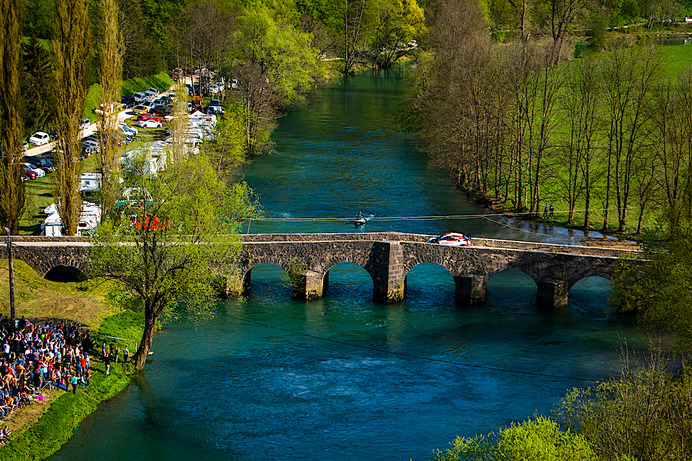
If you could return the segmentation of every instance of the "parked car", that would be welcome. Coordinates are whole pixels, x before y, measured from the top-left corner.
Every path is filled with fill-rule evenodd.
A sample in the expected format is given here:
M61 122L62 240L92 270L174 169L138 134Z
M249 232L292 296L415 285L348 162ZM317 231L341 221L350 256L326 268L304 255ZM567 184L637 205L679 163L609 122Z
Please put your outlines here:
M138 134L138 130L137 129L126 124L121 124L120 127L123 132L126 135L132 137L136 136Z
M144 106L147 110L148 112L157 105L152 102L145 102L140 105Z
M161 123L164 121L163 119L156 116L157 115L149 114L142 114L138 117L137 121L142 120L149 120Z
M133 95L133 99L136 104L138 104L147 100L148 96L143 92L138 92Z
M40 160L40 166L43 170L48 172L57 170L56 169L56 167L52 160L48 158L41 157Z
M134 107L133 107L131 112L136 115L139 114L144 114L148 113L148 108L143 105L138 105Z
M470 246L470 239L463 234L457 233L446 233L438 237L435 237L428 240L427 243L436 243L441 245L452 246Z
M28 164L22 164L22 168L24 172L26 177L30 179L37 179L38 177L38 173L31 168Z
M25 156L22 161L31 165L36 168L38 168L46 172L55 170L54 164L48 159L43 157L35 156Z
M126 108L130 108L134 106L135 104L134 97L130 95L131 96L123 96L121 99L121 104Z
M206 107L205 111L206 113L211 115L215 114L219 114L223 113L223 107L220 105L212 105L211 103Z
M158 122L153 120L145 119L141 119L135 124L138 126L144 128L161 128L162 126L161 122Z
M25 172L27 168L35 172L39 178L45 176L46 172L40 168L37 167L29 163L24 163L21 165L25 168Z
M92 148L93 151L98 152L100 151L100 142L96 140L92 139L88 139L86 137L83 141L82 146L84 147L88 147Z
M158 115L162 116L166 116L171 114L171 110L172 109L167 106L163 105L158 105L149 110L150 114Z
M36 132L34 135L29 138L29 143L30 143L36 146L39 146L47 144L50 140L50 135L44 132Z
M150 98L157 96L160 92L156 88L150 87L149 89L145 90L144 94L145 93L149 99Z

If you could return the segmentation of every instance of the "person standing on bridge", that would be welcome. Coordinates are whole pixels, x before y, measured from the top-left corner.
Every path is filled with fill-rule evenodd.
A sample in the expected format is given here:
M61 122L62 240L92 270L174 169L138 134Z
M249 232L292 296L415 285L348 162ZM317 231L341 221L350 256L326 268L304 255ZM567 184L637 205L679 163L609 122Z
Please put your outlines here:
M554 213L554 207L552 203L550 205L549 211L550 209L549 218L552 219L553 219Z
M545 204L544 209L543 215L543 219L546 219L548 215L549 208L548 204Z

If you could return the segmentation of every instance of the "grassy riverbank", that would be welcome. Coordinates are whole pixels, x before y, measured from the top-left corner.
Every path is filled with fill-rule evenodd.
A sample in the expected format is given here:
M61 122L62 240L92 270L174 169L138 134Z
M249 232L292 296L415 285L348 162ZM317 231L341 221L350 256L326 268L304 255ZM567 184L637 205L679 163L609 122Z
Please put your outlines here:
M130 378L123 369L123 364L112 364L110 376L105 376L105 365L92 359L92 379L89 387L79 388L76 394L60 390L45 392L46 401L34 403L22 409L16 410L3 424L12 431L11 443L0 448L0 460L34 460L43 459L54 453L69 440L82 419L97 409L100 402L111 398L123 390L130 383ZM61 283L44 280L23 261L14 260L16 308L17 316L25 316L36 323L57 318L79 323L91 329L96 341L104 341L103 335L138 340L141 336L142 315L134 312L116 307L108 300L110 291L115 287L112 283L95 282ZM8 293L8 261L0 261L0 292ZM9 300L4 295L0 300L0 313L6 316L9 312Z

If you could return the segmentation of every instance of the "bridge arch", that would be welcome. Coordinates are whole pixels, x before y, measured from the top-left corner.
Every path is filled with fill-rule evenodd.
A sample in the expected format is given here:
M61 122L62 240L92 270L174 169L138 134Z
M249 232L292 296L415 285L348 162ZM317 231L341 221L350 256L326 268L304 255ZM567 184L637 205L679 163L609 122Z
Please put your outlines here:
M487 279L486 290L487 288L487 297L501 304L510 303L534 303L536 299L539 285L535 278L524 271L514 268L508 268L496 272Z
M612 284L613 273L609 270L602 270L599 268L595 268L591 267L587 270L581 271L568 279L568 286L570 290L577 284L582 281L588 279L596 277L610 281Z
M374 280L372 275L367 269L360 265L353 262L341 262L330 266L326 271L322 279L323 293L327 293L338 296L357 293L358 295L362 294L367 297L372 297L372 293L374 289Z
M612 282L611 278L598 275L593 275L581 279L570 287L569 294L569 305L576 306L578 310L584 311L604 313L608 304L608 299L612 291Z
M47 280L57 282L80 282L86 280L87 276L83 271L76 267L67 265L60 265L53 267L46 272L43 277Z
M405 297L414 302L418 299L426 298L430 302L437 304L446 304L450 298L453 300L456 292L456 283L454 278L449 269L441 264L434 262L421 262L410 268L405 275Z
M255 281L265 279L269 279L269 284L274 285L276 290L283 286L288 290L289 278L286 269L277 264L266 262L253 264L245 271L239 275L240 282L243 293L251 290L253 277Z

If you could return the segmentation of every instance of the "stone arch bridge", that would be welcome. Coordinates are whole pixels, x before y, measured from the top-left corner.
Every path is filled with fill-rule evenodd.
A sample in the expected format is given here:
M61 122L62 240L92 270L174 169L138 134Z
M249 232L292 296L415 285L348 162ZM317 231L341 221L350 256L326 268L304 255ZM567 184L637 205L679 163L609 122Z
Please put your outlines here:
M231 295L239 295L250 286L252 268L259 264L272 264L284 269L292 281L294 297L314 300L325 293L330 268L339 263L354 263L364 268L373 279L373 297L376 302L391 303L401 301L405 295L406 277L409 271L419 264L432 263L442 266L451 274L455 282L455 296L458 304L479 304L485 301L487 283L493 275L505 270L518 270L530 276L537 284L537 302L540 307L553 308L567 306L569 289L578 281L588 276L600 276L611 280L616 260L626 255L635 260L642 253L632 250L474 238L470 247L452 247L426 243L431 236L391 232L387 233L279 234L256 234L244 235L241 255L235 263L235 274L227 281L226 292ZM84 272L88 271L88 242L76 237L47 238L13 236L13 256L26 262L42 276L59 267L69 266ZM0 255L7 259L6 246L1 245Z

